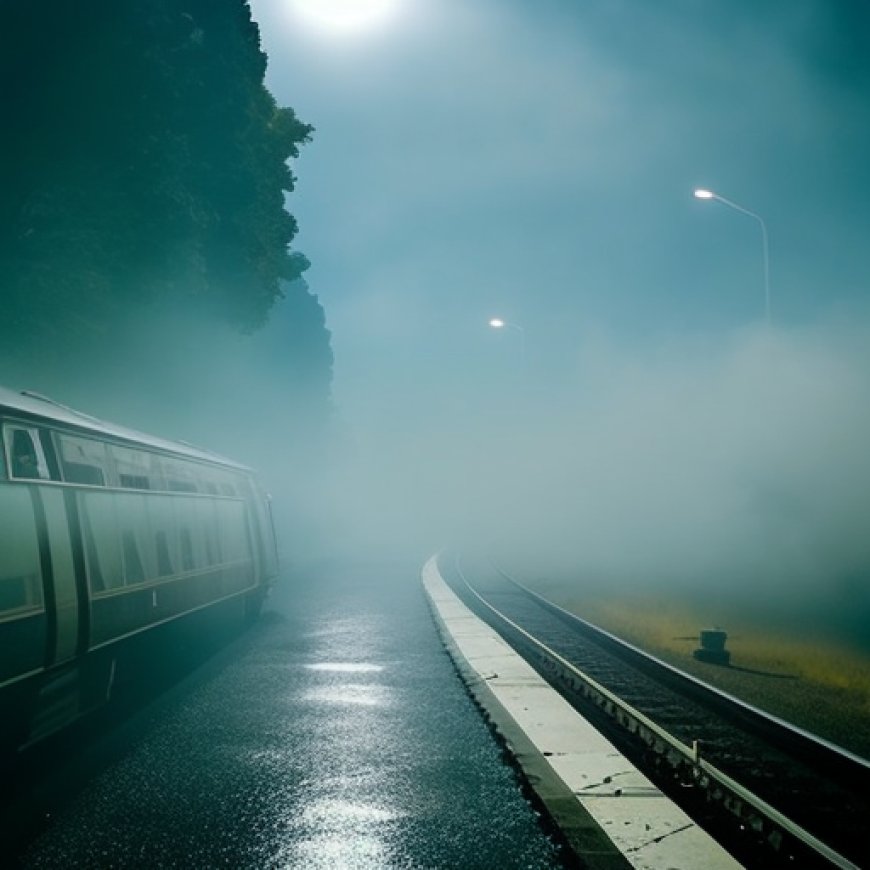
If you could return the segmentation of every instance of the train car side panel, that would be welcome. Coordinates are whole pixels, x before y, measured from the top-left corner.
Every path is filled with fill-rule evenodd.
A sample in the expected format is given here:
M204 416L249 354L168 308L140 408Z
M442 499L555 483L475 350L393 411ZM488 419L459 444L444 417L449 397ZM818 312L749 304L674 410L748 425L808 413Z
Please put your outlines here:
M79 513L82 525L92 612L90 647L95 647L256 587L257 580L251 543L247 528L247 507L241 500L164 494L142 494L95 490L78 492Z
M276 545L268 504L250 469L190 445L174 443L112 425L32 395L20 396L0 388L0 748L0 758L58 731L120 690L147 679L167 649L185 649L223 638L257 614L277 571Z
M79 642L79 618L78 595L69 526L62 490L41 486L39 490L44 513L50 551L51 579L53 588L54 626L54 636L50 639L51 659L49 665L62 664L75 658Z

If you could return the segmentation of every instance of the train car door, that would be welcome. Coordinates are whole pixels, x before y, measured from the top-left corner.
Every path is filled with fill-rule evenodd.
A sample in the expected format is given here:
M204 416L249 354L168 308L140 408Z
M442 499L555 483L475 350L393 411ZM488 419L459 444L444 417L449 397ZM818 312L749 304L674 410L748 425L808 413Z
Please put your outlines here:
M70 661L77 654L79 642L79 602L70 535L70 527L63 488L52 485L39 485L33 497L41 543L45 599L49 629L46 653L46 666L50 667ZM9 452L9 465L11 477L16 480L36 482L49 480L51 463L47 457L38 427L21 424L5 424L4 433Z
M77 587L65 493L61 488L40 487L48 537L53 585L53 598L55 613L54 649L49 651L50 665L59 665L72 660L78 652L80 631L79 596Z
M80 648L81 617L71 533L71 519L75 523L75 514L68 509L73 491L58 484L56 457L50 452L51 444L47 431L41 431L39 427L16 423L4 425L4 437L9 453L10 488L30 493L38 541L45 611L45 634L44 663L47 673L26 713L29 727L21 745L27 745L60 729L80 715L82 708L81 680L76 658Z

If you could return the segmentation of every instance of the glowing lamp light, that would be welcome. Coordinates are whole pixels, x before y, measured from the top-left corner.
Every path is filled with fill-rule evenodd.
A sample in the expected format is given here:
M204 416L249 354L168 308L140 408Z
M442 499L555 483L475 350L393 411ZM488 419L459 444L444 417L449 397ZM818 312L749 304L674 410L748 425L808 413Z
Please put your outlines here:
M493 318L489 321L489 325L493 328L499 329L504 327L505 323L502 319L498 318Z
M398 0L292 0L293 7L310 23L335 34L353 34L372 29L376 26L387 22L397 10Z
M765 321L769 326L771 322L770 287L769 274L769 251L767 227L761 216L754 212L718 194L706 189L699 188L694 190L694 197L703 200L715 200L754 219L760 226L762 235L763 255L763 268L765 303Z

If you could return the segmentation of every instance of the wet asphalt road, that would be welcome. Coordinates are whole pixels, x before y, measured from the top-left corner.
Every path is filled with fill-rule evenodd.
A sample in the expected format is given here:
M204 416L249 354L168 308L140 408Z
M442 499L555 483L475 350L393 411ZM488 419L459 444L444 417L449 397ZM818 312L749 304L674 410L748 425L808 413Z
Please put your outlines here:
M549 836L522 792L516 775L463 686L441 644L422 593L418 567L365 567L319 568L286 578L276 589L259 623L220 655L103 740L112 749L88 748L93 763L63 800L56 798L47 824L18 859L18 866L32 868L230 867L239 868L561 868L561 849Z

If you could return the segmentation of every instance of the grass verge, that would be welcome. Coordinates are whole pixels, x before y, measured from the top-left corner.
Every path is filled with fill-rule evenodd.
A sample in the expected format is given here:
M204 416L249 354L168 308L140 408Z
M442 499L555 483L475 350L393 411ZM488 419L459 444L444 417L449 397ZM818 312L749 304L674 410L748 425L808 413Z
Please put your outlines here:
M682 600L678 603L639 594L596 593L582 598L569 585L540 579L531 587L558 605L704 681L743 700L837 744L865 758L870 758L870 655L816 634L810 635L797 626L776 625L762 615L736 606L728 608L717 607L717 618L728 633L727 647L731 653L730 668L698 662L691 654L698 646L699 629L713 627L703 601Z

